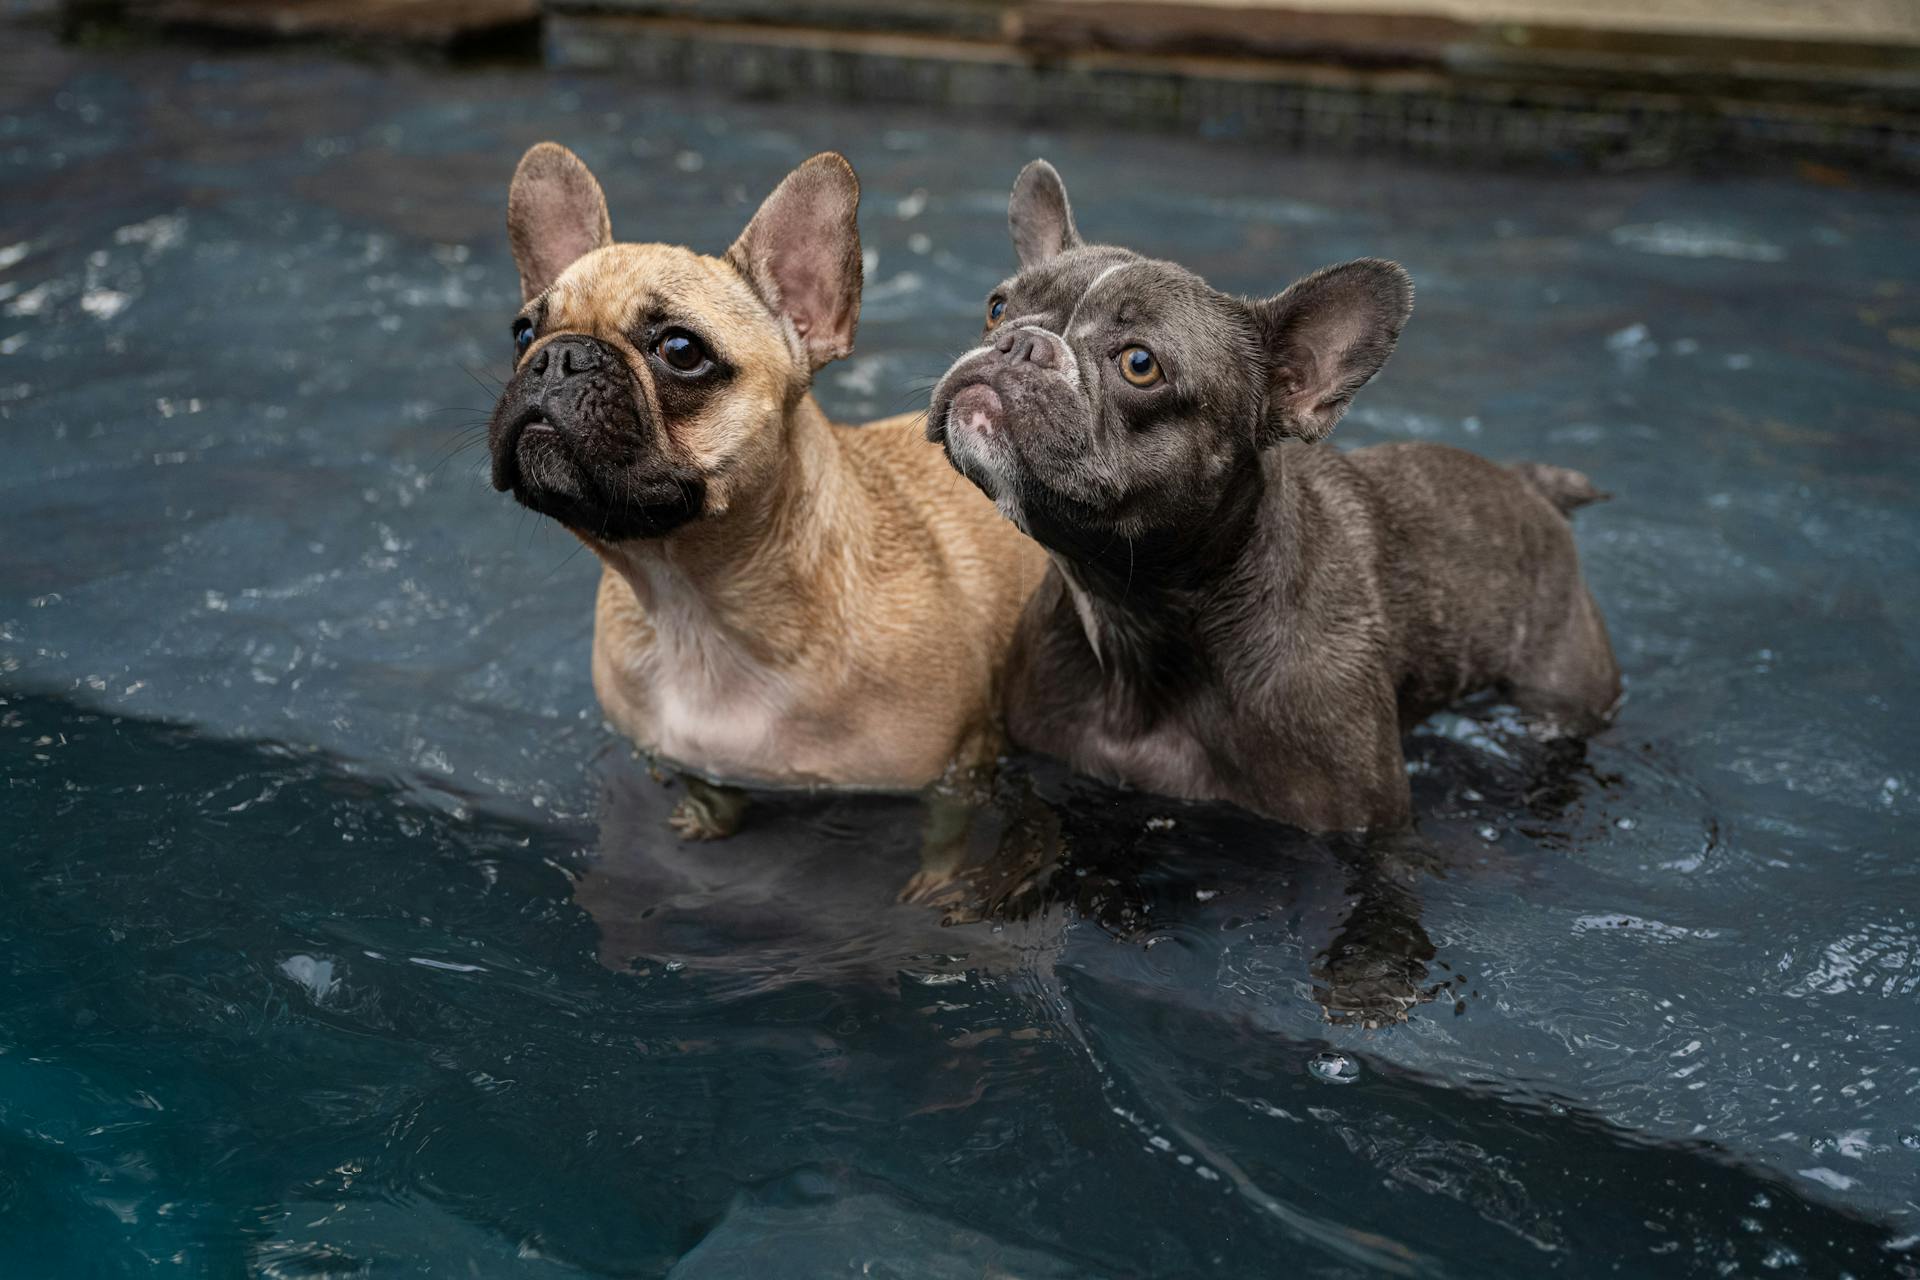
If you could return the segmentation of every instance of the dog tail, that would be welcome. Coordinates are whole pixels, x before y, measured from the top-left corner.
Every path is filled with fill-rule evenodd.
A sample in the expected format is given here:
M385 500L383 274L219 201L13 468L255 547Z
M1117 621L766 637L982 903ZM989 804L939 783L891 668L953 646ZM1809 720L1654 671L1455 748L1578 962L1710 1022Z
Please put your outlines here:
M1576 510L1590 504L1608 500L1612 495L1595 487L1586 474L1566 468L1540 463L1527 462L1512 465L1509 469L1549 499L1564 516L1569 516Z

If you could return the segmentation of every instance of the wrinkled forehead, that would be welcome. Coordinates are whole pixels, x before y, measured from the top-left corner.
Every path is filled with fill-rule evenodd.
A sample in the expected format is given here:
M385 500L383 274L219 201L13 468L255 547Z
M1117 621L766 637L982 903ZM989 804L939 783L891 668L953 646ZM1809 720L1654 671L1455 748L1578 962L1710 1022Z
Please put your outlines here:
M1091 246L1065 252L1039 267L1021 274L1015 281L1015 309L1022 314L1044 314L1053 325L1064 324L1071 315L1076 329L1090 322L1117 321L1125 322L1162 321L1175 325L1196 324L1217 316L1221 308L1221 297L1195 274L1173 263L1145 258L1122 248Z
M675 245L622 243L595 250L573 263L559 276L542 300L547 327L593 331L621 330L656 314L661 318L683 320L694 315L731 331L768 323L765 309L736 271L725 262Z
M1024 270L1008 283L1017 313L1046 315L1056 322L1064 320L1097 278L1112 268L1139 261L1138 256L1125 249L1109 246L1087 246L1062 252L1041 265Z

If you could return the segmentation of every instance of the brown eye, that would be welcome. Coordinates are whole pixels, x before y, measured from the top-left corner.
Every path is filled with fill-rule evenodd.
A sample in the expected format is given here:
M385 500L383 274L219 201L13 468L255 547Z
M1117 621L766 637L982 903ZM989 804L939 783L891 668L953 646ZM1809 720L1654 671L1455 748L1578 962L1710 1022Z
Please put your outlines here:
M1120 352L1119 365L1124 378L1135 387L1148 387L1162 381L1162 372L1154 355L1142 346L1131 346Z
M702 372L711 360L706 350L697 338L683 330L675 329L667 331L656 343L655 352L660 359L672 369L680 373L691 374Z
M986 315L986 324L989 329L998 324L1004 315L1006 307L1005 299L997 295L989 300Z

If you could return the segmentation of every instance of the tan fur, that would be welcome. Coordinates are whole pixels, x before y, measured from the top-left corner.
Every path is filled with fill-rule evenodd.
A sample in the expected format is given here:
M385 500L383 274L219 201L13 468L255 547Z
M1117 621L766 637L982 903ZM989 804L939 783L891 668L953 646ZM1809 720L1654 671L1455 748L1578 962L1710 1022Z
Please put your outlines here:
M690 769L731 780L767 784L911 788L935 779L952 766L986 763L1000 748L997 710L1002 659L1021 609L1044 572L1045 556L923 442L917 414L853 429L828 422L809 394L810 360L792 324L772 314L732 264L670 245L614 244L589 253L564 270L546 294L542 343L564 333L589 334L619 349L665 428L664 446L707 478L706 514L664 537L607 544L575 530L602 561L593 656L594 685L609 720L643 747ZM638 317L659 306L697 319L737 375L690 421L661 414L652 372L630 339Z

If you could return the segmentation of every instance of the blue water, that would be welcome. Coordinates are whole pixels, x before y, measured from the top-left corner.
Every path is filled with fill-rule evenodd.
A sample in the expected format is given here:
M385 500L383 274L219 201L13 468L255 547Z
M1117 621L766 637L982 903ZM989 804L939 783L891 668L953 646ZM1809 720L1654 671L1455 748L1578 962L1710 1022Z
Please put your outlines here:
M1920 196L1830 176L1504 175L1088 132L1029 132L924 114L729 104L529 71L437 71L296 57L70 49L17 28L0 39L0 1254L4 1276L1403 1276L1920 1275L1920 886L1913 857L1920 617ZM515 283L500 227L506 178L523 146L549 136L576 146L609 188L617 233L721 249L790 163L834 145L861 169L869 270L858 356L822 375L822 402L849 419L905 408L976 328L979 300L1006 268L1005 187L1034 153L1060 166L1088 234L1180 257L1225 287L1262 292L1347 255L1396 256L1421 290L1401 351L1338 432L1349 444L1418 437L1582 468L1618 497L1578 517L1583 553L1630 682L1621 721L1582 757L1536 745L1496 706L1438 718L1412 740L1418 834L1376 848L1302 837L1229 811L1124 795L1015 759L967 836L970 871L940 902L900 904L930 819L914 797L769 797L724 845L680 845L663 824L676 797L601 726L586 676L594 565L488 488L473 433L506 366Z

